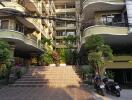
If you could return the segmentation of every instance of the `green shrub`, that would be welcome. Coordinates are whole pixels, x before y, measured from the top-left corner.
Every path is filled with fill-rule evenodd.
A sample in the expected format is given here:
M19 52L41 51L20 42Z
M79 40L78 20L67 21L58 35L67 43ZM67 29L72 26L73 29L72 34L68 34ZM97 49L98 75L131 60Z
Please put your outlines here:
M4 64L2 64L0 68L0 79L2 79L6 78L7 70L6 65Z

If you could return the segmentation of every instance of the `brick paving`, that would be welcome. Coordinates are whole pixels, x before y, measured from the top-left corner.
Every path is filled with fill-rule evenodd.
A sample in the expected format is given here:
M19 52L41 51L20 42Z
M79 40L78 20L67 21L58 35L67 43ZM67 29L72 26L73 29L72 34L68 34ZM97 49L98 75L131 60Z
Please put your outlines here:
M93 100L92 92L91 94L88 90L80 85L81 80L77 74L74 70L72 66L67 66L65 67L46 67L48 68L42 67L30 68L28 72L20 79L15 82L15 84L10 85L0 89L0 100Z
M11 87L7 86L1 89L0 90L0 100L94 100L92 95L88 90L81 88L76 87L62 88L50 88L46 86L44 87Z

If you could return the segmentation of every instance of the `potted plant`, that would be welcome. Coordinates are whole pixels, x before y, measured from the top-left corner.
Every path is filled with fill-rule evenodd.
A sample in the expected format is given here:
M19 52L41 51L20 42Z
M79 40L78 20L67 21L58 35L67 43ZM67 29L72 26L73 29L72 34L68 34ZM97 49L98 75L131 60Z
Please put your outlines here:
M60 66L66 66L66 50L64 48L60 50Z
M56 65L57 66L58 66L60 61L59 62L60 58L60 57L57 51L53 51L52 54L53 61Z

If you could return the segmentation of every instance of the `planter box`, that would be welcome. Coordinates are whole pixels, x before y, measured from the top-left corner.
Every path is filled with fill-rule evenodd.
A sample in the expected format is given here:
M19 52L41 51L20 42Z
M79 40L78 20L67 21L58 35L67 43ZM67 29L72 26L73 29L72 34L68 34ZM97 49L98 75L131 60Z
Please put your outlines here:
M60 66L66 66L66 64L60 64Z
M55 65L57 64L51 64L48 66L53 67L57 66Z

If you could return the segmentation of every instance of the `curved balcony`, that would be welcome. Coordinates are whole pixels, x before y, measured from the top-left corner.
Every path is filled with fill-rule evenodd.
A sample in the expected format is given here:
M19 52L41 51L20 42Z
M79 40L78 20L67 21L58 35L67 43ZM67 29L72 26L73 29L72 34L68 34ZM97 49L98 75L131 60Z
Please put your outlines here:
M127 35L128 32L128 28L126 27L110 26L104 25L97 25L89 27L84 30L84 36L86 37L92 35L106 34L113 35Z
M86 19L95 17L94 16L94 12L99 11L106 11L119 10L123 8L125 4L124 0L85 0L83 3L83 12L85 20Z
M38 5L39 0L23 0L24 3L22 5L30 11L36 12L35 11L39 14L41 13L40 8L41 8L39 4Z
M15 11L23 13L25 13L25 11L26 11L24 7L19 4L15 2L7 1L3 1L2 3L3 5L0 5L0 9L3 10L10 10L8 11L12 10L10 11ZM5 7L2 6L4 5Z
M94 25L96 26L92 26L85 29L83 33L84 35L84 37L82 39L82 43L85 43L85 39L90 36L93 35L99 35L103 36L106 42L110 44L122 43L120 42L124 43L124 42L128 43L132 42L131 38L132 37L128 35L128 28L126 27L110 26L104 25Z
M29 49L30 51L30 49L35 51L36 50L42 51L41 47L39 44L38 46L37 39L31 36L27 36L20 32L12 30L5 29L1 29L3 30L0 30L0 38L4 39L10 42L14 42L16 44L17 48L22 48Z

